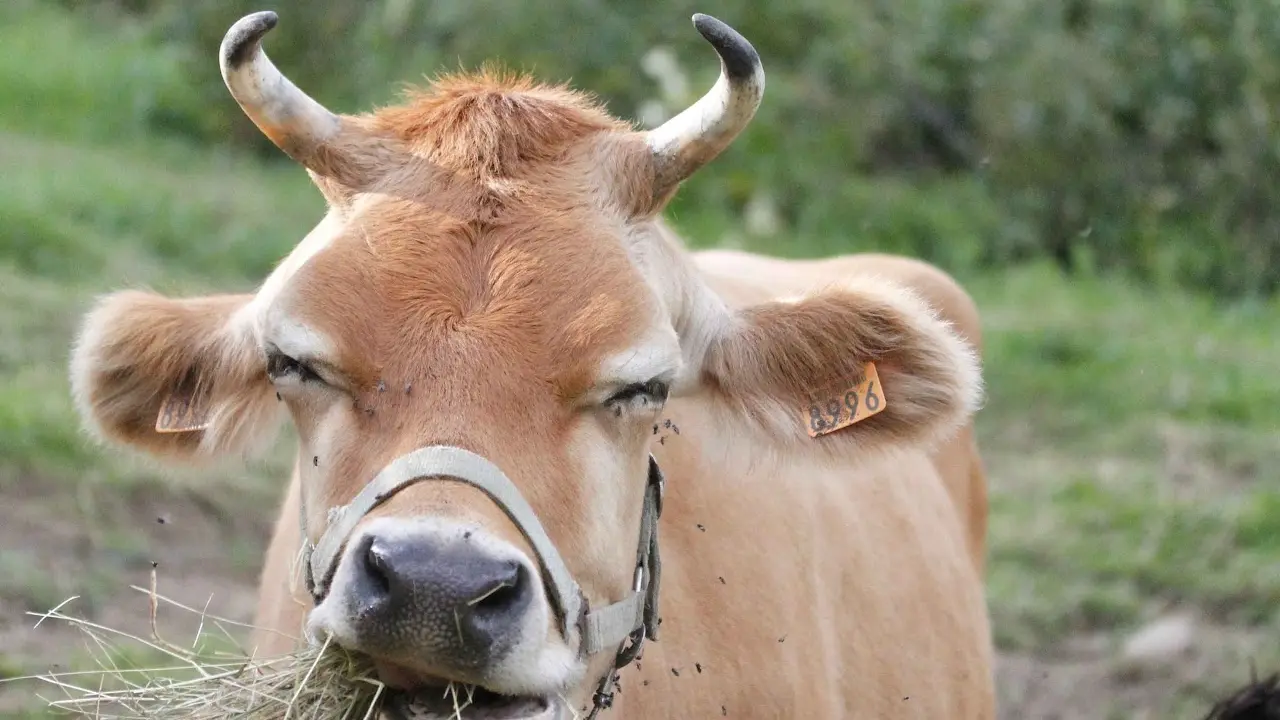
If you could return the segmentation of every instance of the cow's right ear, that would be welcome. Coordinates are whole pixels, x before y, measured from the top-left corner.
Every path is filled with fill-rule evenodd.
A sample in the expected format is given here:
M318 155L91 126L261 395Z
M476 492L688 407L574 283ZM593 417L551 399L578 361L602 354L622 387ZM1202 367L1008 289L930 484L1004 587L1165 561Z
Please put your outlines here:
M101 440L121 444L162 459L190 459L248 450L252 441L269 440L282 415L266 375L265 364L249 323L236 316L253 295L221 295L177 300L142 291L123 291L103 297L83 320L71 354L70 370L72 391L84 424Z

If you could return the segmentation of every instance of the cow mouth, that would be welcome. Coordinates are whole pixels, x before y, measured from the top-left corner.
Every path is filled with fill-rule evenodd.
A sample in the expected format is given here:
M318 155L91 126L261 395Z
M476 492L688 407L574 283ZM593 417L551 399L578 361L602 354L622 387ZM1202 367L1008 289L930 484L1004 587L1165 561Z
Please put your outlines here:
M508 696L478 687L456 683L446 686L423 687L410 691L401 690L392 692L384 706L385 716L391 720L555 720L560 716L557 699L547 696Z

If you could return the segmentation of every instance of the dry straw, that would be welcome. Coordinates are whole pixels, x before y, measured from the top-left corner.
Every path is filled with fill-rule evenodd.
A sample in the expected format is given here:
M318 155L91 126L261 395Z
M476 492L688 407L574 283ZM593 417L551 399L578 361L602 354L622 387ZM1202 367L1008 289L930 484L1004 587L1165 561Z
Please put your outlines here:
M209 615L156 594L154 569L150 591L133 586L150 597L151 635L150 639L65 614L62 609L77 598L69 599L47 613L30 613L40 618L36 626L50 620L68 623L81 631L97 670L59 672L5 681L41 681L56 688L59 696L38 695L53 709L95 718L187 718L198 720L233 717L254 720L361 720L375 717L386 692L367 660L328 643L305 648L290 656L258 660L242 650L228 628L249 626ZM196 640L189 649L164 640L158 631L156 617L160 602L200 616ZM162 655L168 666L145 668L122 667L130 649ZM207 628L215 630L235 651L199 649ZM462 709L455 692L455 707Z
M57 689L63 697L41 697L53 709L93 718L150 720L158 718L276 720L368 720L376 716L388 693L368 660L327 642L319 646L310 645L294 654L268 660L256 659L239 647L228 627L248 628L252 626L207 614L157 594L154 569L149 590L132 586L150 597L151 639L64 614L61 610L77 598L70 598L46 613L28 613L40 618L36 627L48 620L66 622L81 631L97 670L63 672L0 680L0 684L39 680ZM1280 673L1259 681L1254 671L1250 682L1215 705L1203 720L1280 720ZM191 649L163 640L156 625L160 602L199 616L199 627ZM173 665L141 669L120 666L128 645L167 657ZM452 701L453 717L460 720L475 688L449 684L444 697ZM202 650L199 645L207 626L214 629L235 651Z
M250 625L221 618L164 597L156 592L156 572L152 569L150 589L130 586L150 598L151 639L63 613L62 609L78 598L72 597L45 613L27 613L39 618L36 627L49 620L64 622L79 630L97 670L59 672L0 680L0 684L37 680L55 688L61 697L38 695L50 708L75 715L109 720L175 718L194 720L241 718L248 720L369 720L375 717L390 693L378 679L371 661L327 641L319 646L309 645L291 655L261 660L244 651L228 628L253 629ZM193 645L188 649L165 640L159 633L157 619L160 602L199 617L199 625ZM441 697L451 709L452 720L463 720L463 713L472 703L475 686L449 683ZM167 666L146 668L121 667L130 647L166 658ZM201 649L208 628L236 650L228 651Z

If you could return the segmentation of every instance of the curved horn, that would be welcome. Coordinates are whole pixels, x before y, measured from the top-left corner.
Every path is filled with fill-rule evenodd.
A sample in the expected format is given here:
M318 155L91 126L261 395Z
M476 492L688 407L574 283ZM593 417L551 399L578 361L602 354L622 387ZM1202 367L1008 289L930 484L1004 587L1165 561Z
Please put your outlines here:
M721 73L716 83L702 98L673 118L647 133L648 144L655 156L657 167L656 180L659 188L668 188L680 182L721 153L749 123L760 103L765 85L765 76L759 55L750 42L728 25L708 15L695 14L692 19L695 28L713 47L721 60Z
M358 161L349 155L354 148L350 137L343 138L346 122L300 90L278 70L261 48L261 39L279 22L275 11L262 11L243 17L228 30L220 46L219 63L223 79L231 94L254 124L277 146L296 161L315 173L351 187L360 187L365 180Z

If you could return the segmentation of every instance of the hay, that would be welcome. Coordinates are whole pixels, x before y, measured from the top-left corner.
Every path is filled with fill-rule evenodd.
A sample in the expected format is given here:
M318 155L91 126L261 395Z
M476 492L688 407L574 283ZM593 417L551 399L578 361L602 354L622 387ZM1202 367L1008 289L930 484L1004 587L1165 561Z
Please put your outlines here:
M36 627L49 620L67 623L80 631L97 670L59 672L0 680L0 685L26 681L40 681L61 691L62 697L39 696L52 710L106 720L143 720L182 718L193 720L240 718L248 720L371 720L396 695L378 680L372 661L326 640L321 646L309 645L291 655L260 660L241 648L228 628L255 629L249 625L221 618L163 597L156 592L156 572L152 569L150 589L130 586L150 598L150 639L63 613L63 609L78 597L72 597L45 613L27 613L38 618ZM157 618L160 603L197 615L200 621L191 649L176 645L160 637ZM472 704L476 686L448 682L441 697L453 720L462 720L464 711ZM130 648L164 656L169 666L140 668L126 667ZM235 651L201 649L207 627L214 629ZM399 694L404 710L425 699L420 691L409 697Z
M156 594L154 571L151 590L133 587L150 595L151 639L145 638L63 613L63 609L76 598L68 599L47 613L28 613L40 618L36 626L50 620L68 623L82 633L97 670L59 672L9 679L6 683L28 680L40 681L61 690L61 698L38 695L51 709L94 718L187 718L198 720L233 717L255 720L367 720L375 716L387 693L368 660L327 642L319 646L309 646L289 656L258 659L243 651L227 628L248 626L212 616ZM199 631L190 649L161 639L156 622L157 606L162 602L199 616ZM131 650L163 655L168 666L144 668L126 667ZM215 629L235 651L199 649L207 628Z
M154 569L149 590L134 586L134 590L147 593L150 601L151 639L147 639L61 612L77 597L70 598L46 613L27 613L39 618L36 627L49 620L64 622L79 630L98 669L43 674L0 680L0 685L36 680L55 687L64 696L53 699L38 695L53 710L105 720L147 720L177 718L209 720L233 717L248 720L370 720L377 717L390 692L378 679L370 660L329 643L304 648L291 655L260 660L240 649L228 627L253 630L252 626L207 614L157 594ZM1250 682L1216 703L1203 720L1280 720L1280 672L1260 681L1254 670ZM162 639L157 628L158 606L162 603L199 616L199 628L190 650ZM165 667L140 668L120 667L130 645L160 654L175 662ZM452 701L454 719L459 720L472 699L473 686L447 685L444 697ZM238 650L226 651L198 649L206 627L211 627Z

